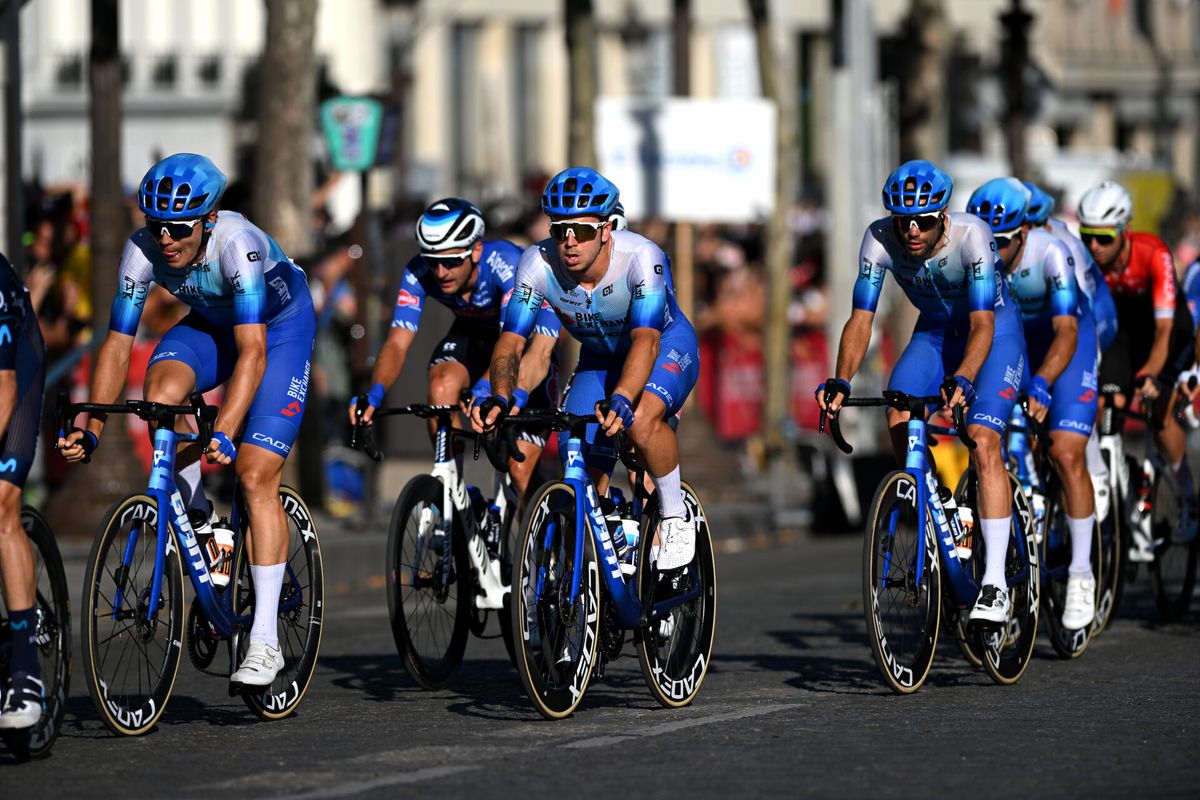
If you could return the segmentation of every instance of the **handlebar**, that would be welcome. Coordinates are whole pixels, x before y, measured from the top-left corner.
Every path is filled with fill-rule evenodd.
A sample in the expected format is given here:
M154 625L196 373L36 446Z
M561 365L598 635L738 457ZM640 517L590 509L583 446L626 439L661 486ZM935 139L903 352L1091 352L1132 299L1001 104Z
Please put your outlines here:
M205 449L213 436L213 429L218 412L218 408L205 402L200 392L190 394L188 404L182 405L163 404L139 399L133 399L114 404L72 403L66 391L58 393L55 411L57 433L63 439L74 427L74 419L79 413L98 414L134 414L149 423L169 426L174 424L175 417L181 415L191 416L196 420L198 431L197 440ZM82 462L89 463L91 459L90 455L85 455Z
M926 407L930 405L943 406L945 401L941 395L923 397L910 395L899 391L887 390L880 397L860 398L846 398L841 407L877 407L886 406L915 415L924 416ZM819 431L823 433L828 420L831 435L839 449L848 454L854 450L841 433L838 413L831 414L823 409L820 414ZM959 439L972 452L976 447L975 441L967 434L963 409L960 404L953 409L955 429Z
M521 462L525 460L516 443L516 431L499 438L452 426L452 415L461 409L456 405L410 404L405 406L376 409L372 420L389 416L411 415L426 419L436 419L439 425L447 428L451 439L464 439L473 441L473 458L478 460L481 448L492 465L498 472L508 472L508 458ZM362 423L362 415L368 403L364 394L357 398L355 410L356 422L352 430L350 447L362 450L372 461L380 462L384 455L377 447L375 442L374 425Z
M582 439L586 434L586 425L599 422L594 414L580 415L556 409L523 410L519 415L504 417L499 426L513 428L538 426L547 427L554 431L567 432ZM644 468L628 444L623 431L612 437L620 460L629 470L636 472ZM610 408L607 400L598 402L599 411L606 414Z

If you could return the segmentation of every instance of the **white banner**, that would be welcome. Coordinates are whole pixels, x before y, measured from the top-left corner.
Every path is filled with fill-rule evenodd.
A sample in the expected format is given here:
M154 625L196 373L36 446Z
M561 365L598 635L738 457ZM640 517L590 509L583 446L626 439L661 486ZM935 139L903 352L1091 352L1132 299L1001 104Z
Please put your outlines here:
M748 222L763 221L774 208L776 109L770 101L759 99L601 98L596 105L598 170L617 185L627 214L632 220L655 216L674 221Z

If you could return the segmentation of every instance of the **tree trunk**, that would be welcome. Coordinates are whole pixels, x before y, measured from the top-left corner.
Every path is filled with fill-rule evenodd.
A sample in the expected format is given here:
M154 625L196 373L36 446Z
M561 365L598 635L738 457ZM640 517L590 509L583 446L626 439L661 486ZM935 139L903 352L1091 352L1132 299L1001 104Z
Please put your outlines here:
M564 10L566 30L566 41L569 63L569 133L568 156L571 166L595 166L594 131L594 108L596 96L596 26L592 0L564 0Z
M91 130L91 294L94 299L91 325L94 337L103 338L107 332L111 299L116 293L121 253L130 228L121 179L121 67L119 49L118 0L92 0L89 75ZM46 508L47 519L58 536L78 538L92 536L106 509L122 496L139 490L147 479L131 450L126 417L113 415L104 429L103 444L89 466L76 466L67 481L51 499Z
M267 24L260 74L258 134L253 193L254 222L272 236L292 260L312 255L310 200L313 189L310 148L314 122L316 89L314 43L317 0L266 0Z
M903 24L905 46L911 57L905 60L907 67L900 80L900 152L902 161L914 159L939 160L945 153L947 141L945 67L949 36L943 0L911 0L909 13Z

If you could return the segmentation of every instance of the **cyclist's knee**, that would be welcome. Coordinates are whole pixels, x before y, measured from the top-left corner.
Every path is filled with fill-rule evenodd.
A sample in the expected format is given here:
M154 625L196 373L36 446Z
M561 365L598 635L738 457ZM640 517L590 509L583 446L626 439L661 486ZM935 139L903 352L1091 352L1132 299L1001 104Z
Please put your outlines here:
M143 396L147 401L168 404L182 404L195 388L195 374L187 365L177 361L164 361L149 367L144 384Z
M283 460L265 450L260 457L256 451L262 449L251 446L240 448L236 464L237 476L248 499L253 500L276 496L280 486Z
M968 428L968 433L975 442L976 446L973 455L980 470L997 469L1003 469L1003 459L1000 446L1001 442L1000 434L990 428L978 425L973 425Z
M1065 475L1076 475L1084 472L1086 439L1079 443L1069 443L1055 442L1048 453L1060 472Z
M24 535L20 520L21 488L6 481L0 481L0 540L4 540L17 535Z
M430 403L437 405L453 405L458 403L460 392L468 386L469 376L463 366L455 362L445 362L436 365L430 369L428 379L428 394Z

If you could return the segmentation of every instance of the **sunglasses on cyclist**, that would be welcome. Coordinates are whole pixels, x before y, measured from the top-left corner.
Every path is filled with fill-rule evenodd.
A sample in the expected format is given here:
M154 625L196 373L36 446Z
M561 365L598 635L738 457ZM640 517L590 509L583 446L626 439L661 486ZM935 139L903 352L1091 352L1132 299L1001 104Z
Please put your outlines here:
M561 242L566 241L568 234L573 235L576 241L582 243L588 242L595 238L599 230L607 223L601 222L593 222L575 221L573 222L552 222L549 227L551 235L555 240Z
M1081 228L1080 239L1085 245L1089 245L1093 240L1098 244L1102 246L1107 246L1112 244L1119 233L1119 229L1101 229Z
M188 238L201 219L167 221L146 217L146 228L156 238L160 238L164 232L170 239L177 241Z
M1023 237L1023 232L1018 230L1010 233L1007 235L995 235L994 239L998 249L1006 249L1009 245Z
M940 213L936 212L935 213L911 215L893 215L892 219L898 231L902 233L908 231L911 225L915 224L920 232L928 232L934 229L939 221Z
M445 255L422 254L422 260L431 268L442 267L448 270L451 270L459 267L466 262L470 255L470 251L465 252Z

